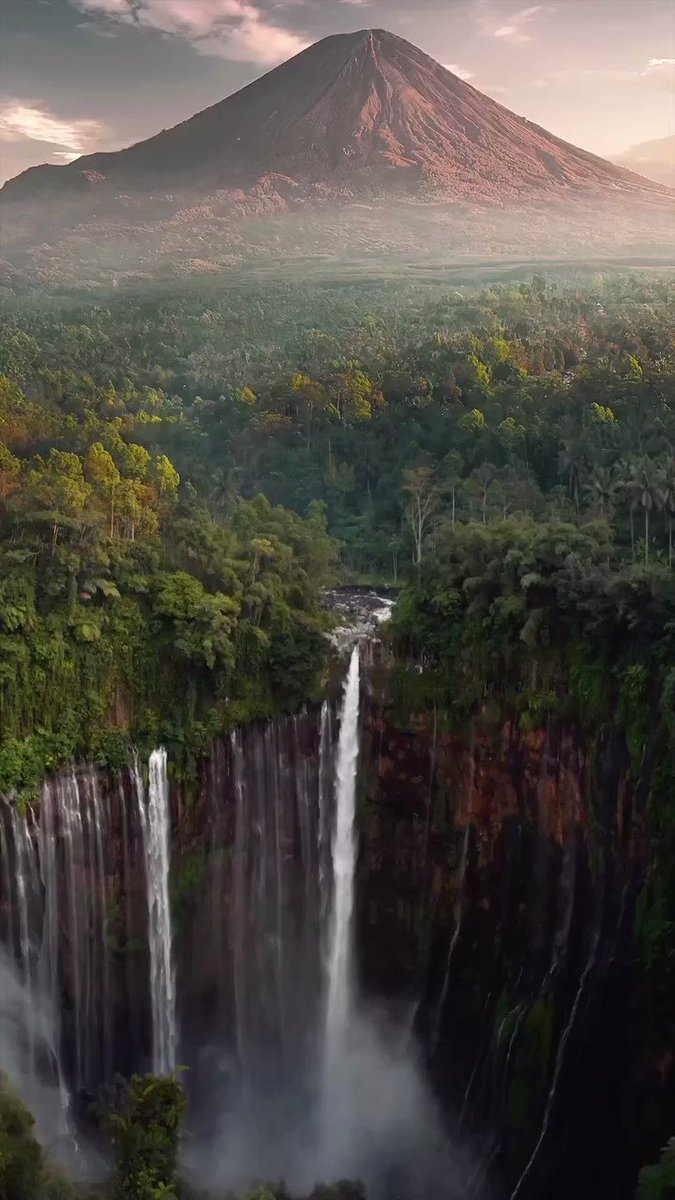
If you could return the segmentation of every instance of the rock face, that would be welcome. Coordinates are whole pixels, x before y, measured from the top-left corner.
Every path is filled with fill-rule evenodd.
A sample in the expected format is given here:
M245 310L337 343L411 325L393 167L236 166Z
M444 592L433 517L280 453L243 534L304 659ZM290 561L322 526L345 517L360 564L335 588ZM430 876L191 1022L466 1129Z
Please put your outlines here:
M369 990L415 1003L415 1024L438 1088L454 1109L461 1130L478 1135L498 1193L524 1200L615 1197L632 1200L638 1166L644 1153L641 1105L648 1097L665 1116L674 1085L659 1079L659 1052L639 1020L635 933L636 902L644 880L648 852L639 806L627 782L628 754L620 737L592 747L574 729L522 732L513 725L491 730L488 725L452 735L435 730L431 713L412 728L398 728L374 710L370 725L370 769L363 841L360 946L363 975Z
M226 252L244 254L240 223L252 217L271 219L332 206L375 205L371 228L362 231L363 210L353 215L360 239L373 249L387 246L381 225L388 222L399 247L432 249L434 230L420 226L419 207L451 205L435 234L439 247L475 252L534 249L532 238L551 223L550 205L564 205L555 213L560 251L580 242L598 251L621 235L630 244L667 235L672 199L667 189L571 145L513 113L457 77L407 41L381 30L328 37L232 96L179 125L119 152L87 155L68 165L34 167L7 183L0 193L9 258L47 244L52 260L61 253L102 269L109 241L116 242L118 272L126 250L135 254L135 267L172 253L190 268L215 266ZM340 238L350 245L348 233L331 223L301 229L296 222L269 231L270 252L298 252L294 242L340 250ZM464 227L469 215L495 208L503 223ZM406 205L404 230L386 207ZM256 254L265 253L265 232L253 231ZM570 237L570 216L579 227L580 238ZM522 220L527 209L535 221Z
M638 1166L658 1151L675 1113L675 1080L657 1029L646 1029L636 946L636 908L650 862L641 801L629 785L627 748L618 734L589 741L573 728L524 731L512 724L493 727L486 717L452 734L440 728L433 712L398 721L366 683L362 714L355 938L362 995L409 1021L457 1141L473 1145L492 1200L632 1200ZM301 1088L316 1050L330 870L330 829L337 732L334 708L251 728L216 747L189 789L173 785L171 879L181 1063L188 1063L195 1110L202 1122L213 1121L243 1069L251 1086ZM147 903L133 770L118 777L90 770L55 781L35 818L0 805L0 936L36 996L44 971L31 957L48 930L57 947L49 990L61 1009L62 1069L88 1095L114 1070L128 1072L148 1064L151 1040L147 950ZM40 935L43 877L55 909Z

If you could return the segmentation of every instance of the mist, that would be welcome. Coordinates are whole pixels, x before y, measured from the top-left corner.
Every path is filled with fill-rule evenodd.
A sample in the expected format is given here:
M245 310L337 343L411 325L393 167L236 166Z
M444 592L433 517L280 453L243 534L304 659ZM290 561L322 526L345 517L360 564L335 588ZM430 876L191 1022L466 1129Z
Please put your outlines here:
M195 1185L218 1194L229 1189L242 1190L265 1181L282 1180L294 1193L307 1194L318 1185L345 1178L363 1183L369 1200L453 1200L465 1197L476 1174L476 1162L466 1148L456 1146L442 1120L409 1028L392 1022L387 1014L369 1008L353 1015L345 1051L336 1070L324 1081L320 1051L310 1064L292 1063L284 1079L272 1066L263 1083L235 1100L224 1092L211 1098L213 1126L203 1132L194 1128L185 1151L187 1175ZM232 1064L224 1056L219 1062L225 1078ZM471 1191L476 1200L489 1200L486 1191Z
M38 991L28 989L20 979L14 966L0 948L0 1074L6 1078L34 1118L37 1137L53 1162L72 1171L79 1171L83 1164L69 1119L67 1092L60 1082L53 1015Z

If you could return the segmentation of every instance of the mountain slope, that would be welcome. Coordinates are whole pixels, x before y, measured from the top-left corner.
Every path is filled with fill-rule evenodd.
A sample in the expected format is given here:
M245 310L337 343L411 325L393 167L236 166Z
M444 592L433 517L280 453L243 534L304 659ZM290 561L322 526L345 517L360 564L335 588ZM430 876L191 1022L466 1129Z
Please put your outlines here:
M33 168L6 185L2 197L27 199L47 185L61 191L71 185L87 190L104 183L138 189L162 186L249 187L268 174L279 174L302 184L351 184L358 190L370 184L393 189L405 182L433 181L446 195L521 195L526 188L541 190L580 186L645 189L651 186L605 161L565 143L511 112L458 78L408 42L382 30L326 38L232 96L171 129L119 152L86 156L67 166Z
M430 249L428 221L420 213L421 206L453 205L431 238L460 252L524 252L523 236L541 228L547 253L554 249L545 204L561 205L559 242L569 244L572 201L578 223L597 223L601 208L613 205L612 215L585 240L598 251L604 237L625 229L634 243L662 224L670 205L668 190L566 143L485 96L406 41L379 29L326 38L230 97L181 124L120 152L87 155L68 165L34 167L6 184L0 193L9 261L29 258L42 269L61 258L92 264L94 272L105 274L113 260L152 270L167 259L199 266L276 252L311 237L311 251L340 251L352 241L348 230L334 236L335 208L358 204L398 206L390 233L400 250ZM506 209L522 224L524 210L534 213L518 235L508 223L495 239L490 229ZM374 249L391 242L382 225L383 212L373 213ZM282 216L304 212L309 233ZM459 222L460 210L474 222L469 237L464 237ZM332 208L321 230L311 212ZM399 207L403 201L410 209L403 237ZM475 214L490 210L487 226L475 223ZM256 228L241 222L257 216Z

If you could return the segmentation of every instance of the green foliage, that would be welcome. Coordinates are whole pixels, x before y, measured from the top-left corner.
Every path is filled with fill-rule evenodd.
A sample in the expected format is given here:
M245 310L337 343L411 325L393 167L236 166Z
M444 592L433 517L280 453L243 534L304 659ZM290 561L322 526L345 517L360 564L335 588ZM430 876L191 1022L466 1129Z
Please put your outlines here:
M219 519L228 516L237 497L264 496L303 515L313 500L325 504L329 531L340 540L347 575L392 576L391 538L400 537L400 563L412 559L413 537L406 524L405 472L426 459L436 471L449 457L460 464L457 476L440 493L441 509L462 523L522 515L583 520L599 514L611 520L615 550L621 557L672 558L673 476L675 358L672 333L673 283L665 276L631 274L579 277L571 273L540 286L505 282L477 288L372 282L340 286L242 283L210 294L144 297L116 296L111 302L14 311L0 335L0 438L9 456L6 471L0 454L0 501L17 507L60 543L69 521L87 521L125 539L159 534L188 485L204 511ZM84 463L84 477L71 475L62 454L77 454ZM481 486L474 475L487 463L493 470ZM435 521L428 522L424 541L434 548Z
M118 1080L116 1099L104 1110L103 1117L115 1150L116 1163L115 1174L111 1189L111 1200L177 1200L177 1157L181 1123L187 1101L184 1089L176 1079L148 1076L133 1076L129 1081Z
M41 1150L33 1135L33 1119L20 1102L10 1091L6 1083L0 1079L0 1195L7 1200L35 1200L41 1193L43 1170Z
M404 589L390 630L401 657L420 661L446 675L445 690L465 711L468 699L475 708L492 700L530 725L545 723L550 717L567 718L593 729L623 717L636 766L641 760L652 723L653 704L665 682L663 667L675 652L675 580L665 568L624 567L607 562L607 533L603 525L579 527L570 523L537 523L514 519L485 526L446 527L439 532L437 554Z
M34 1120L18 1098L12 1091L4 1077L0 1076L0 1200L74 1200L75 1193L69 1183L52 1172L45 1163L42 1150L34 1135Z
M672 1200L675 1195L675 1138L671 1138L663 1150L659 1162L654 1165L645 1167L641 1170L637 1189L636 1200Z
M5 542L0 534L0 791L17 791L31 797L46 773L78 754L117 767L131 738L142 744L161 737L182 757L202 752L208 737L232 722L243 701L251 717L280 711L311 695L321 667L323 619L317 605L318 588L332 572L333 550L322 511L314 508L306 521L260 500L237 502L227 525L206 516L174 518L161 544L154 535L132 540L101 530L85 541L61 521L56 544L51 523L44 544L41 533L9 523Z

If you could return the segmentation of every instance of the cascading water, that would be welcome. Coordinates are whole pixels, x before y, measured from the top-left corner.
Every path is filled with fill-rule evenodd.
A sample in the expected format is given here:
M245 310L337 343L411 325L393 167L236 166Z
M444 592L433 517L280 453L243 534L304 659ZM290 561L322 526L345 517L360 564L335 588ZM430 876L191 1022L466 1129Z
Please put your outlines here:
M147 807L138 768L135 773L136 793L143 840L148 914L148 936L150 956L150 988L152 1015L152 1056L153 1072L160 1075L170 1074L175 1067L177 1042L175 976L172 953L172 931L169 889L170 849L170 810L166 751L162 748L152 752L150 757Z
M5 914L4 933L0 926L0 1072L9 1078L28 1104L36 1119L39 1134L63 1162L73 1166L73 1145L68 1126L68 1110L58 1032L58 1013L54 1006L57 985L51 974L51 963L56 964L56 955L50 960L48 953L51 921L41 930L43 887L40 870L39 833L33 811L20 812L14 804L0 805L0 833L1 875Z
M10 951L19 996L32 995L35 1005L13 1004L12 1020L21 1019L21 1046L44 1068L43 1027L51 1037L50 1079L67 1083L76 1116L85 1112L94 1093L118 1071L128 1075L150 1063L156 1073L170 1073L176 1063L176 997L181 996L181 1057L189 1067L196 1185L245 1191L256 1178L285 1178L296 1190L309 1192L320 1177L362 1176L375 1200L388 1173L415 1159L409 1146L435 1125L409 1053L407 1030L404 1044L357 1004L353 939L356 856L355 803L359 750L361 654L358 645L351 653L339 714L332 705L236 732L227 743L217 743L194 806L184 813L183 838L170 855L171 819L166 754L158 749L150 757L146 787L137 757L117 776L77 768L46 783L35 816L0 803L0 943ZM172 930L169 871L174 870L179 920ZM31 1034L24 1016L33 1008L41 1026ZM406 1186L406 1195L426 1195L423 1188Z
M341 713L335 785L335 826L332 844L333 892L331 912L327 972L327 989L325 1035L325 1085L328 1097L331 1092L331 1078L343 1057L348 1034L352 995L352 923L356 850L355 823L356 778L359 748L359 646L353 650L345 686Z

